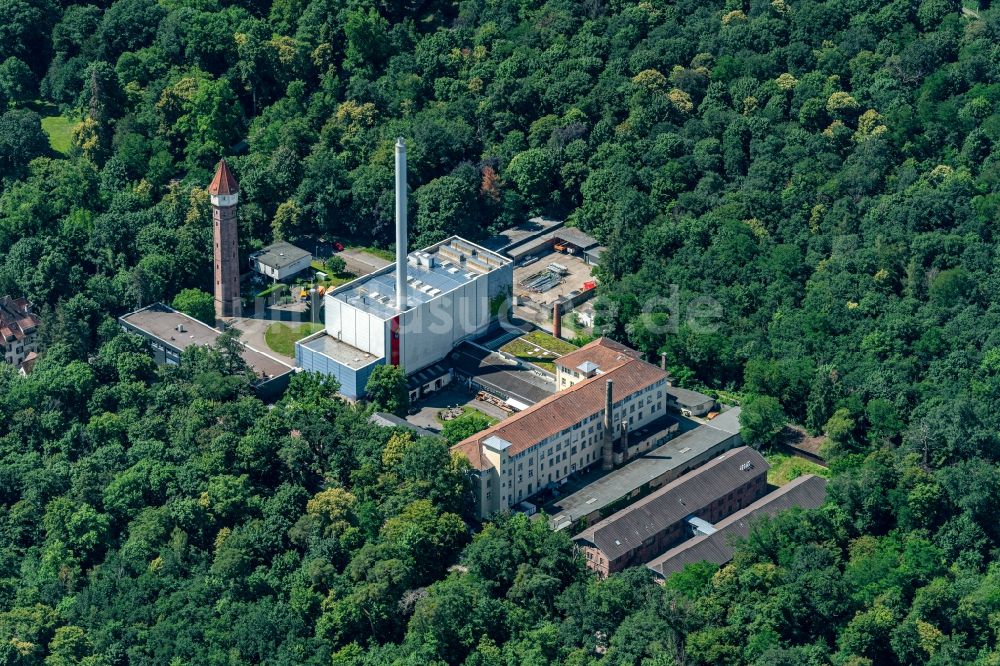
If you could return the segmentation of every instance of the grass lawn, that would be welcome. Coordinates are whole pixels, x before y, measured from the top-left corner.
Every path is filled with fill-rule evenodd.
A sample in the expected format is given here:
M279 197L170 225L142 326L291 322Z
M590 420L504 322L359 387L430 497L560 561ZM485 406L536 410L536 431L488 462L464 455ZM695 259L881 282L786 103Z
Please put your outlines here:
M336 274L332 274L326 267L323 261L315 259L311 262L311 267L316 271L324 273L327 277L326 279L317 281L317 283L327 288L340 286L352 280L356 279L356 275L346 272Z
M769 485L782 486L804 474L814 474L826 478L830 477L830 470L817 464L802 458L781 453L773 453L765 456L771 467L767 476Z
M47 135L49 139L50 145L54 151L64 154L68 154L72 144L72 130L77 121L61 116L49 116L41 118L41 125L43 130Z
M556 338L545 332L536 330L531 332L504 345L500 350L514 356L523 361L532 363L549 372L555 372L554 360L565 354L577 350L576 346L568 342Z
M489 422L491 426L499 421L498 420L480 411L469 405L463 405L461 408L461 415L457 417L459 419L473 413L486 418ZM443 425L449 422L442 418L442 413L447 410L441 409L435 416L436 420Z
M323 324L317 323L305 323L290 326L280 322L275 322L269 326L265 333L265 342L272 351L293 358L295 354L295 342L323 329Z
M345 276L335 276L329 277L325 280L318 282L327 289L338 287L351 281L358 278L355 276L349 274Z
M394 262L395 260L395 252L381 248L360 246L348 247L348 249L369 254L387 261Z

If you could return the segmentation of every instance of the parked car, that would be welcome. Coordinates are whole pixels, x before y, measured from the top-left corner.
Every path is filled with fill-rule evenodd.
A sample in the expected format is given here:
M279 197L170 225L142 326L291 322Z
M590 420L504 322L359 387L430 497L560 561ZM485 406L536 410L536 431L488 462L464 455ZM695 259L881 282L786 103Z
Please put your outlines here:
M337 241L333 242L333 246L336 250L337 251L342 251L346 248L345 247L341 242Z

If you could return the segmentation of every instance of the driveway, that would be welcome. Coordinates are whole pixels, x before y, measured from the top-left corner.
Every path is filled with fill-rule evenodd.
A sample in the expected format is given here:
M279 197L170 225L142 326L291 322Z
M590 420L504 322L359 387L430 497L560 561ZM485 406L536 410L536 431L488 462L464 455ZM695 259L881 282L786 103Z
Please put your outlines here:
M231 326L238 329L242 332L241 340L246 345L285 361L291 362L294 365L295 358L280 354L272 350L267 346L265 338L265 333L268 327L274 322L270 320L249 318L241 318L232 320Z
M436 418L438 412L446 408L467 405L494 419L502 419L509 415L498 407L475 399L475 394L460 386L449 386L428 396L414 405L419 408L418 413L406 416L407 421L420 427L436 432L441 430L442 425Z
M338 253L338 254L345 262L348 271L359 276L364 276L388 265L392 262L381 258L363 251L348 249Z

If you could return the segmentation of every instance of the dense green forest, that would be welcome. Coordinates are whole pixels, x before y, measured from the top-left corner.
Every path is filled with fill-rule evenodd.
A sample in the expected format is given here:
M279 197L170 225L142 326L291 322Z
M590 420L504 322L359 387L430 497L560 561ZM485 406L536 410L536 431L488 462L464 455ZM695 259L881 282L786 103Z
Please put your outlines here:
M94 5L52 0L0 0L0 295L28 296L43 316L44 357L26 380L0 365L0 664L222 664L715 665L1000 664L1000 409L1000 241L1000 9L952 0L646 0L272 0L115 0ZM392 234L392 142L408 138L414 247L456 233L478 239L538 212L565 217L609 245L599 270L600 313L607 332L655 357L662 350L681 382L738 394L762 443L784 417L830 437L831 499L819 512L787 514L760 526L726 569L696 565L659 587L639 568L600 582L588 576L566 537L516 515L470 531L464 468L441 441L376 427L318 377L300 376L273 409L253 398L232 341L188 354L183 369L158 370L112 319L126 310L210 285L210 220L205 187L216 159L227 155L242 186L240 225L244 253L277 238L329 235L386 247Z

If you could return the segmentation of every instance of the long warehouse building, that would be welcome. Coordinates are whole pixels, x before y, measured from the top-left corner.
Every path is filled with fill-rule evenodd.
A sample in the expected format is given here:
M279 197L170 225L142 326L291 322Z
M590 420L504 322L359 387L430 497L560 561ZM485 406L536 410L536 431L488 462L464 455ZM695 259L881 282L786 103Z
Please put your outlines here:
M826 495L826 479L810 474L801 476L712 526L708 533L701 533L675 546L646 565L657 577L664 579L681 570L688 564L706 561L722 566L732 560L736 541L747 538L754 523L765 517L771 517L782 511L796 507L812 509L822 506Z
M769 465L759 452L744 446L727 452L703 466L684 475L654 493L582 531L573 538L585 555L587 567L604 576L634 565L646 563L674 544L687 538L690 532L706 522L715 522L751 504L767 492L766 475Z

